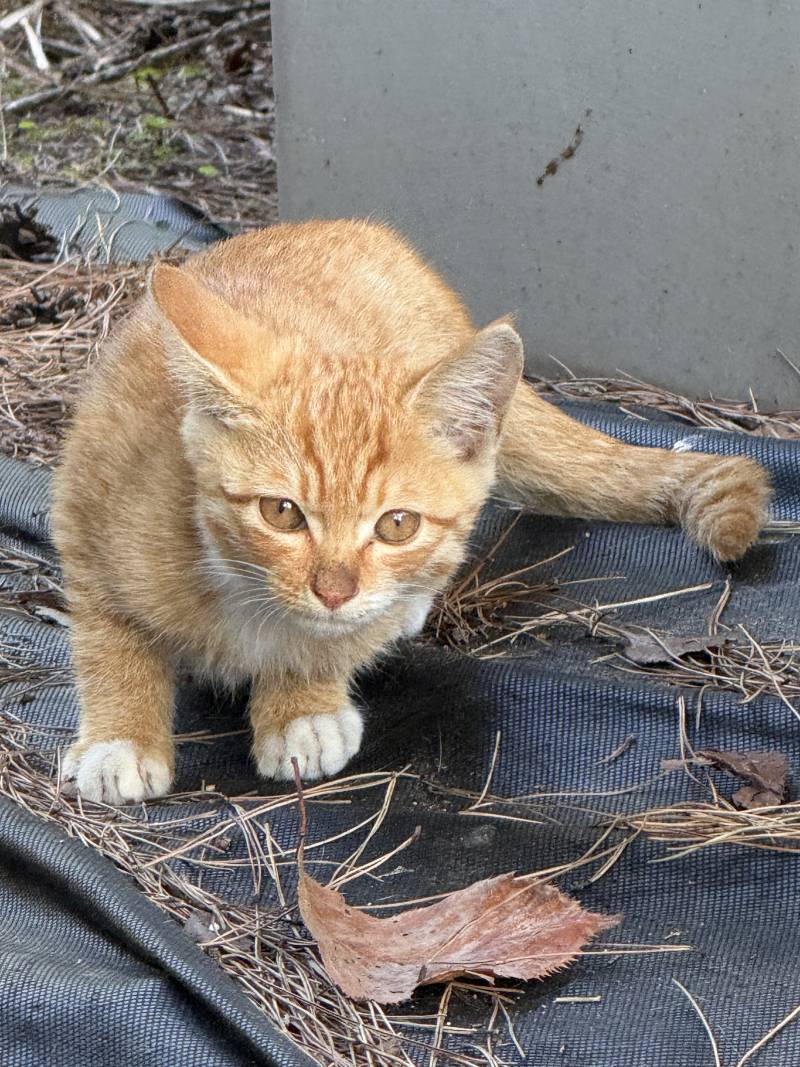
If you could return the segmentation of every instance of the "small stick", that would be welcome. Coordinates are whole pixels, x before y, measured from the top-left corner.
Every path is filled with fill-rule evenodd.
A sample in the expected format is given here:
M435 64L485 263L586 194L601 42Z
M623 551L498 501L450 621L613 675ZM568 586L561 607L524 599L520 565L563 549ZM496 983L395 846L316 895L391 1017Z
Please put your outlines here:
M0 21L0 34L28 18L35 17L42 5L43 0L33 0L35 1L4 16Z
M729 601L731 594L732 585L730 576L728 576L719 599L712 612L708 626L709 634L713 636L717 635L721 617Z
M483 803L490 787L494 773L500 747L502 733L498 730L496 736L494 748L490 766L487 777L482 790L478 798L471 807L473 810L479 808Z
M292 755L291 760L297 793L300 818L300 827L297 848L297 863L300 870L303 871L304 849L307 827L307 815L305 801L304 791L297 758Z
M6 73L5 55L3 55L2 62L0 62L0 139L2 142L2 162L6 163L8 159L8 145L5 118L3 112L3 103L2 88L5 81Z
M800 367L791 359L785 354L782 349L776 347L775 351L778 355L782 357L789 366L800 376Z
M717 1041L712 1029L703 1011L694 997L678 979L673 978L672 981L683 993L687 998L699 1017L708 1035L712 1048L715 1063L715 1067L721 1067L721 1060Z
M798 1005L771 1029L748 1050L737 1063L736 1067L742 1067L747 1062L779 1032L800 1015L800 1005Z
M59 14L64 18L71 23L78 33L91 45L97 45L102 43L103 38L99 31L88 21L74 12L70 8L60 7Z
M637 739L635 734L629 734L612 752L598 761L598 765L609 764L617 759L635 745Z
M36 66L39 71L46 71L50 69L50 64L44 51L42 44L33 27L27 17L20 19L20 24L24 30L30 50Z
M146 80L148 86L152 92L164 116L168 119L172 120L173 116L155 79L152 74L148 74Z

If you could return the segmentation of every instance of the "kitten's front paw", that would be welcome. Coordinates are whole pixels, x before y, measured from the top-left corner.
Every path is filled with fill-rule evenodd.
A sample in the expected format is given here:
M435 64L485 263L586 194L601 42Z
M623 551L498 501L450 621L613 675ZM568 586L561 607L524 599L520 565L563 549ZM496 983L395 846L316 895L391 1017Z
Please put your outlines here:
M708 457L708 462L691 478L686 486L681 518L685 529L694 540L707 549L719 560L725 562L739 559L754 542L766 521L771 488L766 471L756 463L744 458Z
M170 790L172 776L171 769L163 758L138 748L131 741L115 740L84 745L74 745L66 754L62 762L62 780L67 792L78 791L84 799L115 805L122 805L164 795Z
M363 720L360 712L348 703L335 712L303 716L293 719L280 730L267 733L260 738L256 754L259 773L265 777L291 781L294 776L291 758L296 756L301 777L306 781L336 775L359 749L363 730Z

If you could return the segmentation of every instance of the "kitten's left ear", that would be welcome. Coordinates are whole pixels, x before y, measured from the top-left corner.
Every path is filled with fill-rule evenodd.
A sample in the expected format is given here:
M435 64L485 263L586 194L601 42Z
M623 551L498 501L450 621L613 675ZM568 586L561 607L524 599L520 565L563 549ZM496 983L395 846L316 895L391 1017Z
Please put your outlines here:
M486 445L495 441L507 410L522 374L524 361L522 341L510 323L505 319L496 321L477 333L469 347L430 370L417 385L412 403L420 408L429 421L434 434L452 444L461 458L467 460L477 457Z

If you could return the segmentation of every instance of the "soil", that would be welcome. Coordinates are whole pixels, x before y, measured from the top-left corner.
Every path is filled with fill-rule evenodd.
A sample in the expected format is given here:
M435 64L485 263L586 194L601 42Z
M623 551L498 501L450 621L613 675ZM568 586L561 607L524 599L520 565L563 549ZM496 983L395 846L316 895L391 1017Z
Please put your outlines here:
M182 197L233 230L267 224L276 219L275 157L273 152L274 108L269 2L234 3L215 0L169 5L153 0L117 0L116 4L78 0L64 4L47 0L28 19L29 35L23 21L2 29L17 7L0 11L0 183L100 182L119 190L157 190Z

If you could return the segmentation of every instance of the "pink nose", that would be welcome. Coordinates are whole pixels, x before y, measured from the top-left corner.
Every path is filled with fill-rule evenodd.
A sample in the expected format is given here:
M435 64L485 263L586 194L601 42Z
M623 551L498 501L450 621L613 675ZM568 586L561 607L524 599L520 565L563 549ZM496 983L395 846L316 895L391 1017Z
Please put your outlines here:
M358 590L358 583L357 576L343 564L337 564L320 568L314 575L311 582L311 588L313 592L324 605L331 610L335 610L355 596Z

